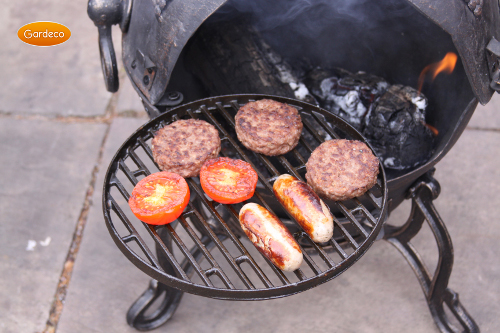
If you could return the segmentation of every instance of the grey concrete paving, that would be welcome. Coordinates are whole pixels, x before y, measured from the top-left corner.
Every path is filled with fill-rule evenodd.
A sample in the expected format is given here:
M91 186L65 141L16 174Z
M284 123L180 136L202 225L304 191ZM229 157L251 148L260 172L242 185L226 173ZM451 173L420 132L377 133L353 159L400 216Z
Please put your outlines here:
M468 125L471 127L483 129L494 129L498 130L500 127L500 94L495 93L489 103L485 106L479 105L475 111L474 115L471 119Z
M156 331L197 332L414 332L438 332L413 272L399 253L386 242L379 241L351 268L335 280L303 293L282 299L262 302L232 302L215 300L186 294L172 320ZM465 131L456 145L438 166L436 177L444 188L436 203L438 210L445 221L453 240L455 249L455 265L449 286L459 293L461 301L480 326L483 332L497 332L500 322L497 315L500 311L500 283L497 279L500 267L496 255L500 249L497 240L500 235L500 226L496 221L500 211L497 203L500 196L498 162L500 132L469 130ZM99 203L101 193L94 193L96 206L91 210L86 233L57 332L66 333L82 330L92 332L135 332L125 322L125 311L147 286L148 278L129 263L114 245L105 228ZM121 119L114 122L106 148L105 164L130 131L142 122ZM435 264L436 247L430 229L425 227L414 242L432 270ZM390 218L395 223L405 220L410 205L404 203ZM486 123L485 117L493 111L486 108L486 112L476 113L471 123Z
M78 263L75 267L73 275L76 279L72 281L66 301L65 308L69 303L69 311L64 310L58 328L58 332L99 332L103 330L107 332L119 331L127 333L127 326L124 322L124 315L136 296L141 294L149 280L146 276L128 261L114 244L105 225L101 210L102 192L101 186L98 186L94 195L95 206L91 209L79 255ZM100 172L97 180L97 184L103 183L107 165L123 141L145 121L138 119L129 119L117 118L113 123L105 148Z
M105 130L105 124L75 124L41 120L20 120L0 118L0 150L1 154L0 177L0 273L0 331L16 333L21 332L33 332L44 328L60 275L82 205Z
M2 89L0 89L0 111L29 114L88 116L104 114L110 95L106 92L103 80L97 43L97 29L86 13L87 1L63 1L53 0L43 1L29 0L27 1L3 1L0 16L0 33L2 37L2 45L0 49L0 71L2 75ZM36 47L23 43L17 36L18 29L30 22L50 20L66 25L72 33L71 38L63 44L52 47ZM115 43L119 49L120 43Z

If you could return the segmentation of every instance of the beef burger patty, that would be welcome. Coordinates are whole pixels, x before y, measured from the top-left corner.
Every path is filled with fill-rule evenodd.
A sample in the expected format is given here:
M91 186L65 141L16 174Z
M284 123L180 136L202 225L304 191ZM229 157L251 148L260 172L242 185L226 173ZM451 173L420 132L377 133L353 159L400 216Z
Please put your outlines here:
M266 99L248 103L240 108L235 118L237 137L245 147L255 152L270 156L285 154L294 148L297 144L301 134L303 126L300 116L296 108L289 105L272 100Z
M364 143L356 140L330 140L324 142L314 150L306 164L306 168L307 172L305 176L308 183L318 195L336 201L349 199L362 195L376 183L379 170L379 162L368 146Z
M201 120L189 119L187 120L178 120L164 127L158 131L152 141L152 150L154 159L161 170L177 173L185 178L199 175L200 170L205 161L217 157L221 148L221 141L217 129L210 124Z

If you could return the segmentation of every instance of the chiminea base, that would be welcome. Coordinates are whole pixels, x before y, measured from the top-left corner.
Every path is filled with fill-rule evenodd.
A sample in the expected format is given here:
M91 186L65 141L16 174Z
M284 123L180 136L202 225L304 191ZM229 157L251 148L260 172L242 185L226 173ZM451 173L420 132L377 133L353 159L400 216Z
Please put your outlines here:
M448 308L462 326L464 332L479 332L479 328L460 302L457 293L447 287L452 269L454 256L451 238L433 203L440 193L440 184L433 178L434 168L417 180L407 193L407 199L412 199L412 206L410 215L406 223L399 228L388 224L384 226L384 238L398 249L406 259L414 271L421 285L433 318L441 332L454 332L458 331L452 324L446 314L444 306L446 304ZM438 263L433 277L429 272L420 256L410 242L420 231L424 221L426 220L434 235L438 246Z
M406 223L398 228L387 223L384 227L384 239L396 247L404 256L414 271L421 285L433 318L441 332L459 332L452 324L445 312L444 305L446 305L462 326L462 332L480 332L479 327L460 302L457 293L447 287L452 269L454 256L451 238L433 203L440 193L440 185L433 177L434 169L418 179L407 193L407 199L412 199L412 207L410 215ZM166 323L172 316L180 302L183 292L164 285L155 280L151 280L150 286L131 307L127 314L127 321L129 325L139 330L152 330ZM428 223L435 237L438 247L438 262L435 273L431 276L422 259L410 242L418 233L421 229L424 221ZM208 249L214 246L208 237L204 237L202 241ZM202 256L201 252L192 250L193 257L200 261ZM150 309L159 297L164 297L163 301L154 305L157 309ZM171 265L166 260L160 264L166 269ZM170 244L171 240L166 239L166 244ZM152 315L144 315L147 310ZM184 263L188 269L189 264ZM161 237L168 237L166 234Z

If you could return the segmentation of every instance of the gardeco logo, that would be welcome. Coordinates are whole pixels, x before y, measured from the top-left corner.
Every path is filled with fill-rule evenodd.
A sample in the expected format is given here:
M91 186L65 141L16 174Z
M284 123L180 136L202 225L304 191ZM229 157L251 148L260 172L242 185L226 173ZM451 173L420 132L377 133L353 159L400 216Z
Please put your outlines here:
M22 27L18 31L18 37L24 42L31 45L38 46L52 46L57 45L63 43L69 39L71 35L71 31L65 26L61 24L47 21L48 22L35 22L27 24Z

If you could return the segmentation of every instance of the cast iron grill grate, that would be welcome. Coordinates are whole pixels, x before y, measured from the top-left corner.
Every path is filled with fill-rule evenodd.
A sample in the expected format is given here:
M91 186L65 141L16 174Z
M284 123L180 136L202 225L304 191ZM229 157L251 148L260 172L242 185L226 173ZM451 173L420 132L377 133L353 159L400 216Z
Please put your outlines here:
M232 95L211 98L187 104L164 113L139 128L120 148L111 162L106 175L103 193L103 211L107 227L114 241L127 258L144 272L160 282L183 291L204 296L222 299L270 299L294 294L325 282L339 275L361 257L376 239L386 215L386 203L387 191L385 174L381 166L376 186L361 197L341 202L327 202L334 216L334 237L327 243L315 244L286 213L271 193L273 181L281 174L288 173L303 180L306 171L305 164L312 151L323 141L333 138L355 139L367 143L362 136L343 120L324 110L306 103L287 98L259 95ZM304 253L304 261L300 268L292 273L285 273L278 269L256 250L239 228L238 211L245 203L230 205L219 204L206 197L197 178L187 179L191 193L191 200L184 212L176 222L163 226L152 226L141 222L133 216L127 202L133 187L141 178L159 170L153 160L150 144L156 130L176 120L188 118L202 119L214 125L220 133L222 145L221 155L245 160L251 164L258 173L259 181L254 197L248 201L256 202L278 215L297 239ZM268 97L295 106L300 112L304 125L304 129L298 145L294 150L282 156L268 157L247 150L238 142L234 129L234 117L239 107L247 102Z

